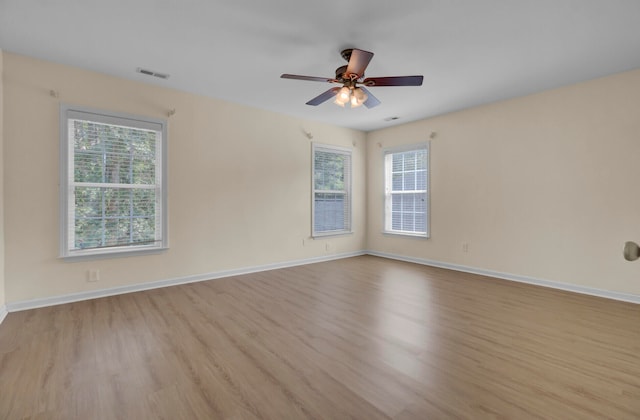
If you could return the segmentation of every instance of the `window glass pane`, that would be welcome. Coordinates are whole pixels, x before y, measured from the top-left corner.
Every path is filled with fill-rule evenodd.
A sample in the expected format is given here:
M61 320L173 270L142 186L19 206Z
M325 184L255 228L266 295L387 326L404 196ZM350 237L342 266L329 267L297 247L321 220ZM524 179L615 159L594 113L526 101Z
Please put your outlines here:
M75 227L75 243L74 245L76 249L93 248L97 247L101 245L101 235L102 219L82 219L76 220Z
M412 191L416 189L415 175L415 171L408 171L410 172L405 172L404 177L404 191Z
M426 232L426 213L422 212L423 213L415 213L415 232Z
M103 142L105 145L105 152L109 154L127 157L130 153L130 145L129 132L135 132L135 129L125 129L122 127L116 127L100 124L104 137Z
M414 195L412 194L404 194L402 200L402 211L405 212L413 212L414 210Z
M324 231L339 230L345 229L345 199L344 194L322 193L315 193L315 230L320 232Z
M109 183L115 183L130 184L130 161L129 157L124 155L106 154L105 157L105 177L104 182Z
M130 213L132 205L132 197L130 189L103 188L103 206L104 204L103 212L106 217L117 217L126 216Z
M399 212L396 212L392 213L392 229L395 230L401 230L402 228L402 214Z
M154 236L155 228L155 219L154 215L149 217L137 217L132 220L132 237L133 243L153 242L155 238Z
M392 172L401 172L403 169L403 155L401 154L393 154L392 159Z
M420 150L415 152L416 158L416 169L421 170L426 169L426 158L425 160L426 155L426 151L424 150Z
M128 219L105 219L104 244L106 246L114 246L125 243L129 242L129 229L130 224Z
M420 170L416 172L416 182L415 189L418 190L426 190L426 170Z
M103 161L102 154L87 152L76 152L75 156L74 177L75 182L103 182Z
M80 248L89 246L94 247L111 245L122 244L155 238L155 189L129 189L76 187L76 209L75 213L76 235L76 246ZM134 227L134 239L130 237L132 226ZM97 229L96 233L90 230ZM103 226L102 220L106 221Z
M401 211L402 207L402 195L398 194L394 194L391 196L392 204L392 211L397 212Z
M102 151L103 147L102 138L100 137L96 128L96 124L87 121L73 120L70 129L73 131L68 134L74 139L73 147L75 151Z
M133 216L155 216L156 195L155 190L151 189L132 189L133 199Z
M418 212L424 213L426 210L426 193L419 193L415 195L415 211Z
M75 218L98 217L102 215L102 193L101 188L75 187Z
M402 229L400 230L407 231L414 231L414 214L412 213L407 213L403 212L402 215Z
M152 184L155 182L155 163L156 133L151 131L75 120L74 154L74 178L75 182L94 182Z
M392 176L393 181L392 182L392 190L395 191L402 191L403 189L403 174L401 173L393 173Z
M134 184L155 184L156 166L155 158L156 154L156 133L144 130L133 130L128 133L130 143L129 148L130 155L126 157L130 160L130 169L131 171L130 182Z
M320 190L334 190L343 191L345 187L344 182L344 172L345 162L344 164L345 155L320 151L316 151L315 156L314 169L315 167L315 189Z
M403 154L404 156L404 171L414 171L416 168L416 160L415 153L413 152L408 152Z

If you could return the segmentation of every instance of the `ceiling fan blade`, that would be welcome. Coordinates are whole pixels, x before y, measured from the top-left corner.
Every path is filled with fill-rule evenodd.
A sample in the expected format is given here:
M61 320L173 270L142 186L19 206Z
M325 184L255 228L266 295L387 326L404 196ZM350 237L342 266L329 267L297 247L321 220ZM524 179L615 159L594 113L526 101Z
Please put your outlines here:
M316 106L320 104L325 102L335 96L340 89L339 87L335 87L328 90L305 103L308 105Z
M367 99L363 104L364 106L368 108L372 108L380 104L381 103L370 91L365 88L361 86L360 89L366 93L368 98Z
M320 77L306 76L300 75L286 74L282 74L280 78L310 81L328 82L330 83L335 82L335 79L328 78L324 77Z
M357 78L363 77L366 68L373 57L374 53L353 48L349 61L346 72L347 75L351 75L354 74L358 76Z
M368 87L379 86L421 86L423 81L423 76L422 75L418 76L408 76L386 77L377 77L369 78L365 79L362 83Z

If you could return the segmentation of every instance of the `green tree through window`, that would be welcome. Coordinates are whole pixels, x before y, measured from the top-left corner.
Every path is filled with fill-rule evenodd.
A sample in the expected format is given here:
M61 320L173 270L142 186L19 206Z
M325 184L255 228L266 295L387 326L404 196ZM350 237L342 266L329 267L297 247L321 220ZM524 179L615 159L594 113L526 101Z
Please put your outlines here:
M66 117L67 131L66 139L68 172L73 178L67 180L69 195L65 198L67 206L66 247L67 255L93 250L128 247L160 247L164 242L162 236L163 225L162 150L162 130L151 124L138 124L136 120L111 121L113 117L96 118L93 114L82 115L80 111L72 111L72 117Z

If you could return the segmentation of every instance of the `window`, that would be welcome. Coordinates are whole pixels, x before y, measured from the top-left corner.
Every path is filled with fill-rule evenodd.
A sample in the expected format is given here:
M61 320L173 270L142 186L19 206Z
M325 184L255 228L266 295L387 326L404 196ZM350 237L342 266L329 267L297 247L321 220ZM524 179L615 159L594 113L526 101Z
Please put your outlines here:
M386 151L384 155L385 163L385 232L389 233L428 237L429 233L428 212L429 195L428 190L428 162L429 148L427 144Z
M323 145L313 144L313 202L312 206L313 220L313 236L342 234L351 232L351 151L347 149Z
M61 257L75 257L125 253L156 251L167 247L165 170L166 126L164 121L142 117L128 116L81 108L61 106L61 150L60 157Z

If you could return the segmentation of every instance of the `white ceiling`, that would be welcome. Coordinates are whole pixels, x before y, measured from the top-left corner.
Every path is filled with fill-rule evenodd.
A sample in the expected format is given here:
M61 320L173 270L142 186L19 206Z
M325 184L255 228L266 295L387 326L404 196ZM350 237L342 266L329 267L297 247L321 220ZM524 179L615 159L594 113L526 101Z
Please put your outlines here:
M323 1L285 0L0 0L0 48L8 51L217 98L313 120L367 131L607 75L640 67L640 0L327 0ZM333 85L278 78L283 73L333 77L335 69L345 63L338 53L348 46L375 52L366 76L425 75L422 87L380 87L370 89L383 103L375 108L342 109L329 101L315 108L304 103ZM139 66L171 75L166 81L134 72ZM387 117L400 117L395 122L385 122Z

